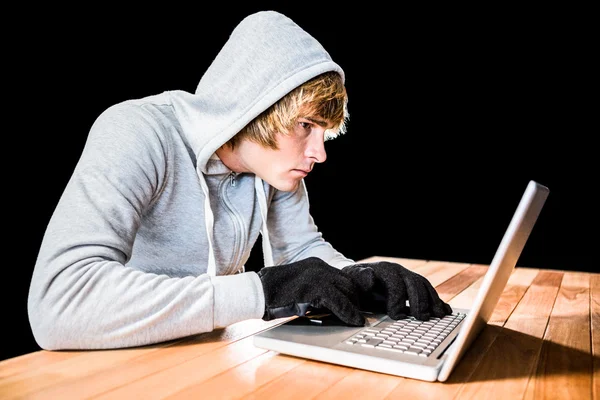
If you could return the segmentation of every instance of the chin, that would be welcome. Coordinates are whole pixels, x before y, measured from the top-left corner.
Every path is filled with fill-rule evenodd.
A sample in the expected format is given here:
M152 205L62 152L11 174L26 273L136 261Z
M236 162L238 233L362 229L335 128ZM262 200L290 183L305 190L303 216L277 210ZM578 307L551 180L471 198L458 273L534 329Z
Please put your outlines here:
M295 191L298 187L300 183L300 181L285 181L283 182L278 182L275 184L270 183L272 187L273 186L277 189L284 192L290 192Z

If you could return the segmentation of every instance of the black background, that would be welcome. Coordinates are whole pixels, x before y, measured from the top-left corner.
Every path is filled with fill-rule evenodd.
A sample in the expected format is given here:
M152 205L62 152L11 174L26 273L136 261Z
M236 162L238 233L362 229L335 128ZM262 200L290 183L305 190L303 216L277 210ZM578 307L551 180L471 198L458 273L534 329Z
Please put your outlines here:
M2 304L8 312L3 337L2 359L38 350L27 321L26 303L29 281L46 224L77 161L92 122L106 107L121 101L175 89L192 90L237 23L250 12L271 8L285 13L317 38L346 72L350 115L347 134L326 144L329 159L306 178L314 219L327 240L348 257L359 259L375 255L488 264L530 178L548 186L551 192L518 264L525 267L586 271L598 269L593 255L596 248L597 118L597 72L588 9L501 7L457 8L426 6L420 9L349 7L340 3L303 3L291 6L255 2L253 6L217 5L201 9L165 5L128 10L101 5L84 9L48 8L12 16L19 22L6 44L5 108L5 207L9 222ZM246 267L256 270L262 261L257 250Z

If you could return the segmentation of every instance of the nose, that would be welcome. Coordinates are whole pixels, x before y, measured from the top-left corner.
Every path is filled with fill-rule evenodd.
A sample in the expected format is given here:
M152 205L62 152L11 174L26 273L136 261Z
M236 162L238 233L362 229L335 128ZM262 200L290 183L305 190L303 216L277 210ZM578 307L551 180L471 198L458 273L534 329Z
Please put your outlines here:
M317 163L323 163L327 158L327 156L324 145L325 139L325 129L320 129L318 133L319 134L311 135L308 145L306 149L306 156L313 160Z

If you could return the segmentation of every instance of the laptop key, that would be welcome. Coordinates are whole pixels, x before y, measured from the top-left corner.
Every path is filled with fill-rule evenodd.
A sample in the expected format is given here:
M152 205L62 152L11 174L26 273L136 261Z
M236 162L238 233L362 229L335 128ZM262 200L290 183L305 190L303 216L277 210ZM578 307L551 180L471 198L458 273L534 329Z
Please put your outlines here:
M362 343L362 346L367 347L374 347L378 345L383 342L383 339L375 338L370 338L364 343Z
M377 346L376 349L378 349L390 351L399 353L403 353L404 351L405 350L393 347L385 347Z

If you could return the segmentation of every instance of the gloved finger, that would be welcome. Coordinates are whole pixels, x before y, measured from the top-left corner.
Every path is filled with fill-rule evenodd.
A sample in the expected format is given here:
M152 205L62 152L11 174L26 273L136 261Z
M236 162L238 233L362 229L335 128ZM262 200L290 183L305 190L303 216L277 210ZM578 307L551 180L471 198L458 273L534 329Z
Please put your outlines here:
M439 295L433 286L428 282L427 288L432 302L431 310L434 317L442 318L447 315L452 314L453 311L450 305L443 301L439 296Z
M372 268L364 266L358 265L352 265L343 269L343 272L347 273L354 281L358 285L362 291L367 292L371 290L375 284L376 280L375 272Z
M342 321L348 325L353 326L362 326L366 323L364 317L360 312L357 306L341 292L333 289L327 292L329 294L320 298L319 304L313 304L313 306L319 307L324 307L328 309Z
M343 293L343 295L349 298L354 302L357 303L361 289L357 282L350 276L340 271L339 274L336 274L335 278L330 280L329 283Z
M396 320L404 318L409 314L409 308L405 303L409 299L408 295L407 286L402 278L397 275L395 275L387 279L379 281L384 285L386 298L386 311L389 317Z
M425 278L421 279L413 277L410 283L406 283L408 294L408 298L410 306L410 315L414 316L417 320L425 321L429 320L431 314L430 312L431 304L429 296L429 291L426 286L428 282Z

